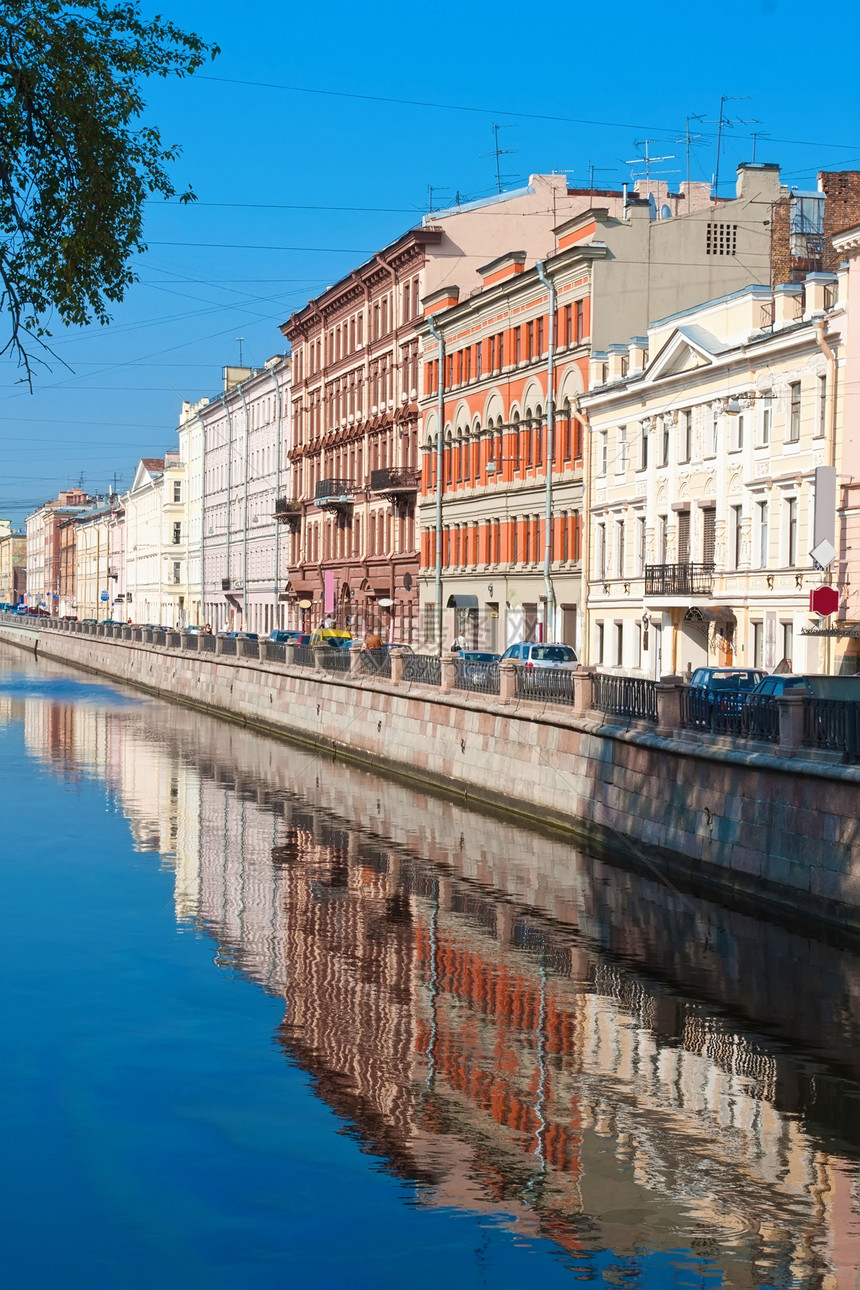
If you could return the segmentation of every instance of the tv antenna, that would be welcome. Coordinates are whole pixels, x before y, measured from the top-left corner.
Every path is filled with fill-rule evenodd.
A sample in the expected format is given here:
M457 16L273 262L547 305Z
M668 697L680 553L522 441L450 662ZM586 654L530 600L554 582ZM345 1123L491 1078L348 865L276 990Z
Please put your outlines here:
M724 129L730 129L737 125L752 125L761 124L760 120L754 119L745 120L740 118L730 119L725 115L724 106L727 102L736 101L749 101L749 96L720 96L719 118L716 122L710 121L709 124L718 124L716 163L714 175L713 198L719 197L719 175L723 133Z
M644 164L645 169L643 174L636 175L631 172L631 179L644 178L648 185L652 175L651 167L653 164L675 159L675 154L654 157L650 155L649 146L659 141L646 139L641 141L634 141L634 146L644 149L644 155L627 161L623 164L632 166ZM657 174L665 174L678 173L674 170L653 172Z
M752 131L750 135L753 144L751 161L754 165L756 158L757 140L763 138L770 138L769 132L758 132Z
M589 161L588 165L589 179L589 192L592 196L594 192L594 176L598 173L614 173L617 168L601 167L595 166L593 162Z
M428 213L432 214L434 207L434 194L443 191L450 191L449 187L433 185L427 184L428 200Z
M241 337L236 338L239 348L239 357L238 364L240 368L243 366L243 343L245 338Z
M499 130L507 128L516 128L516 123L507 123L501 124L493 123L492 127L494 138L494 148L491 152L480 155L484 157L495 157L497 195L501 195L503 178L500 167L500 158L504 155L513 155L520 150L513 148L504 149L499 147Z
M691 132L691 122L703 122L706 114L690 114L685 117L685 133L682 140L677 140L678 143L684 142L685 147L686 169L686 181L688 188L691 181L691 150L704 138L703 134Z

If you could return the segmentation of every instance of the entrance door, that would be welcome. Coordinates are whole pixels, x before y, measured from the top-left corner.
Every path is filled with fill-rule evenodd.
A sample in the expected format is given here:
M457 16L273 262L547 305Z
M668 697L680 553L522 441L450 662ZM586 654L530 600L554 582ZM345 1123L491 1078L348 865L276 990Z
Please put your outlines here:
M576 648L577 613L577 609L575 605L562 605L562 642Z

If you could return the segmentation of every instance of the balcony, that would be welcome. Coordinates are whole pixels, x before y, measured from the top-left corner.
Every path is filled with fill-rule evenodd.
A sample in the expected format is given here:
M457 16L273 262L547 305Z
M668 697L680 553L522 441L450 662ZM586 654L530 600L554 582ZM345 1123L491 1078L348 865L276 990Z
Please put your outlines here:
M653 565L645 565L645 597L706 597L712 594L714 563L694 563L686 562L677 564Z
M417 493L420 486L421 472L419 468L413 467L387 467L373 470L370 476L370 488L373 493L381 494L391 498L407 496Z
M315 488L314 502L318 507L336 510L351 510L354 503L355 484L354 480L343 478L330 478L317 481Z
M280 523L285 523L294 528L299 526L302 516L302 507L300 502L281 497L275 500L274 519Z
M221 585L222 591L231 591L231 578L222 578Z

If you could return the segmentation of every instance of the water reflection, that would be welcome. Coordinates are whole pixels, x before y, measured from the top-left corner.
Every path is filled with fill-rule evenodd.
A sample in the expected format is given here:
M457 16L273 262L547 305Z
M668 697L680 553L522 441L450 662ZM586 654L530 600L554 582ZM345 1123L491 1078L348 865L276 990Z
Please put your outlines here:
M146 702L86 702L60 688L68 674L45 663L0 690L0 721L22 721L28 751L60 775L99 778L129 821L137 848L159 854L174 868L176 919L214 940L217 962L285 1000L277 1040L368 1151L415 1186L416 1203L495 1214L517 1234L550 1238L584 1276L595 1251L613 1251L613 1278L634 1281L656 1250L671 1255L678 1284L854 1286L860 1261L860 1205L856 1159L859 1131L858 959L848 951L678 893L544 837L178 708Z

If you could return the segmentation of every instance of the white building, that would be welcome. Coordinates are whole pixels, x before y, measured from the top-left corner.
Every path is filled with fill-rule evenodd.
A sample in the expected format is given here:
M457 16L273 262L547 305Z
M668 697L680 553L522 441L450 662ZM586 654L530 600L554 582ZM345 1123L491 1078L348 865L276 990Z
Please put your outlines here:
M241 629L267 634L273 627L285 624L286 594L286 542L276 519L276 503L284 495L291 470L290 361L287 356L275 356L259 370L226 368L223 395L187 411L186 427L193 417L201 427L203 470L200 504L202 519L199 549L205 620L216 630Z
M844 314L834 274L808 274L804 282L769 288L755 285L652 324L647 338L610 351L618 376L580 399L590 423L586 471L588 504L586 661L606 670L646 676L686 672L699 665L744 664L772 670L784 658L800 671L833 670L828 641L804 634L819 621L809 613L809 592L824 579L809 553L823 537L833 542L836 535L835 471L839 425L833 401L841 360Z

